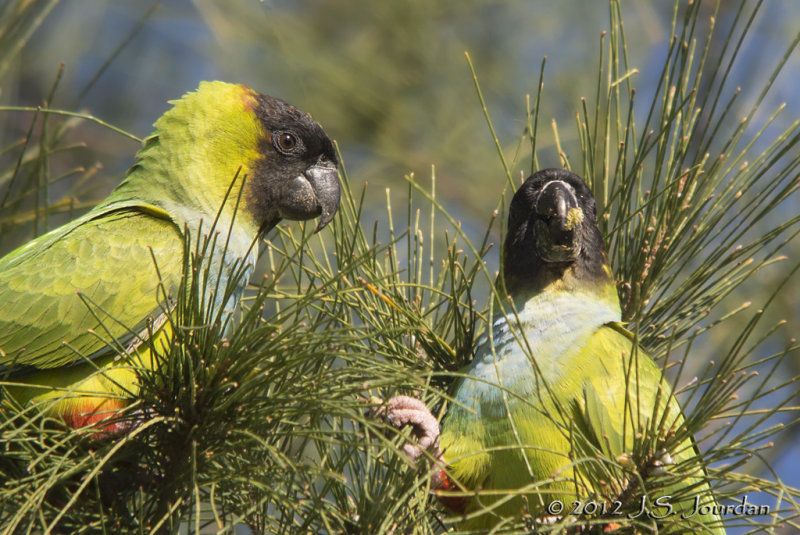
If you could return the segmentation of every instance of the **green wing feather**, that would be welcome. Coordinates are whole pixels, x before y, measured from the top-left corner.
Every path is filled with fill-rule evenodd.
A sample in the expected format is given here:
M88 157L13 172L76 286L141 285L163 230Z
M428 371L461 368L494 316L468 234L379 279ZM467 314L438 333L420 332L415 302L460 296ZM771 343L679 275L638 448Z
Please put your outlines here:
M166 292L175 292L182 270L183 238L174 223L151 213L130 207L104 213L91 213L72 224L66 225L27 244L0 260L0 373L15 376L41 369L48 369L107 354L114 350L108 346L115 341L124 346L145 328L147 319L162 315L163 294L159 295L159 272Z

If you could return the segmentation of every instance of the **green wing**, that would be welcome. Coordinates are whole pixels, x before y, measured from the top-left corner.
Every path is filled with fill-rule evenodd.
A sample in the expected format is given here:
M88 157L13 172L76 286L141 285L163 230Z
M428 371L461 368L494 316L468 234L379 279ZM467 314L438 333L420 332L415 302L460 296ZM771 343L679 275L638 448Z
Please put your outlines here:
M681 424L684 419L682 411L659 367L646 352L640 349L636 358L630 363L634 339L631 333L618 324L608 324L599 329L586 348L593 354L587 375L572 420L580 433L612 459L621 453L632 453L635 432L654 438L670 434L670 429ZM699 505L712 505L714 501L712 492L707 482L703 464L690 464L685 472L664 479L665 486L651 497L666 496L676 497L671 502L677 514L690 514L694 507L694 497L699 496ZM720 518L715 514L701 514L688 516L683 522L695 532L724 534ZM681 444L673 446L669 454L676 461L686 461L700 455L694 439L688 436ZM594 479L609 479L598 470ZM626 389L626 375L630 375L630 383ZM663 514L665 510L656 510L654 514ZM588 465L590 471L595 465Z
M131 342L136 334L145 329L147 318L156 318L162 314L163 295L158 289L160 272L165 291L175 293L182 272L183 238L173 222L133 208L128 208L87 217L46 234L0 259L0 374L23 375L36 370L63 366L87 357L92 358L114 351L108 344L115 341L124 346Z
M584 398L588 415L597 418L602 427L615 426L621 431L624 411L628 421L627 428L638 427L646 421L661 417L668 400L670 414L665 423L669 426L681 419L679 406L672 396L670 386L663 380L661 370L644 350L635 347L633 335L619 324L607 324L598 330L583 350L582 356L590 367L585 373ZM630 376L630 383L625 379ZM621 441L621 436L616 439Z
M595 445L612 458L630 449L634 434L642 433L647 436L664 435L672 427L681 423L683 418L679 404L674 398L669 384L663 379L661 369L644 350L635 347L632 334L619 325L611 323L599 328L580 353L569 364L570 371L578 371L580 378L576 378L572 402L576 403L576 411L573 415L574 422L587 438L592 438Z

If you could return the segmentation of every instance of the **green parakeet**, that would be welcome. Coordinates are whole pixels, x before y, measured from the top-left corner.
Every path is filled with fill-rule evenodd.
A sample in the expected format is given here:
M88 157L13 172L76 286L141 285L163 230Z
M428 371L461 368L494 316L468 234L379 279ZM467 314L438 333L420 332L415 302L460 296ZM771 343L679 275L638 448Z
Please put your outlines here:
M622 327L619 299L596 221L596 205L589 189L578 176L565 170L547 169L534 174L518 189L511 203L504 251L503 280L514 305L496 316L490 333L479 340L471 363L456 388L441 428L440 443L446 474L439 475L438 488L477 491L466 498L443 497L444 504L468 516L461 527L484 530L527 514L533 523L550 522L574 512L586 512L584 519L601 518L646 530L658 526L662 533L682 531L725 533L718 515L705 509L715 503L702 466L697 463L677 476L670 473L670 465L698 456L692 437L675 438L675 430L683 423L683 414L657 364L636 344L632 335ZM504 489L526 489L510 499ZM642 504L643 488L647 490L647 500ZM692 514L698 504L703 513Z
M318 231L331 221L339 205L338 160L331 140L310 116L281 100L257 93L246 86L217 82L202 82L197 90L185 95L155 122L155 132L145 140L123 182L102 202L82 217L29 242L0 259L0 379L15 384L6 390L20 404L34 402L75 428L98 422L118 410L137 389L137 375L128 362L135 356L139 365L156 366L142 341L152 332L156 348L171 335L164 311L176 296L184 264L184 240L187 230L192 240L215 232L205 259L208 273L206 306L214 312L232 311L238 303L257 258L258 241L283 218L299 221L319 217ZM241 273L231 291L224 291L236 272ZM159 290L159 274L164 286Z

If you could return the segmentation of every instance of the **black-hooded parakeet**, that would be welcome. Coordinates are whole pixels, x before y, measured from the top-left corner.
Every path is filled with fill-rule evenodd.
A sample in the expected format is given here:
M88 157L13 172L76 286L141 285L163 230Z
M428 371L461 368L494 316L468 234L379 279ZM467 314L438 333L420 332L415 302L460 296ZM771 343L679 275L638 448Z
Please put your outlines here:
M202 82L196 91L183 96L155 122L155 132L145 140L123 182L109 196L84 216L33 240L0 259L0 380L15 384L6 390L20 404L36 402L74 427L95 423L119 410L137 390L137 374L129 364L132 357L142 366L158 366L141 341L152 334L157 347L172 335L164 314L176 296L183 270L186 232L194 243L204 235L211 236L204 260L208 275L205 306L213 312L234 310L257 260L258 241L283 218L297 220L320 218L317 231L329 223L337 210L340 194L334 145L320 126L307 114L281 100L260 94L245 86L218 82Z
M468 514L486 508L487 512L464 523L469 528L487 528L527 512L534 519L562 516L580 507L572 502L593 503L590 517L606 512L606 519L613 522L615 513L628 521L639 509L619 501L640 494L644 485L650 493L638 526L690 527L697 532L724 533L717 515L711 514L690 516L697 496L705 506L714 500L700 464L678 478L669 475L669 465L697 457L697 449L691 437L673 438L684 418L661 369L622 325L619 297L596 220L596 203L587 185L576 174L560 169L545 169L529 177L515 194L510 205L502 268L504 288L514 304L495 316L491 331L479 341L472 360L455 390L454 398L442 423L440 445L449 478L461 488L480 491L473 497L454 504ZM531 490L510 500L492 490L527 488ZM665 521L655 518L669 511L657 504L671 504L673 514ZM660 477L663 485L654 487L644 481Z
M412 425L444 467L431 481L445 507L463 515L458 527L481 532L526 520L531 529L574 518L577 529L585 529L593 519L598 530L631 527L640 531L724 533L720 517L713 511L714 499L692 437L680 430L685 418L660 367L637 343L636 338L622 326L619 297L596 220L596 204L588 186L576 174L560 169L545 169L534 174L517 190L510 205L501 279L510 302L494 316L490 331L478 340L473 359L457 381L437 439L428 409L416 399L398 395L388 403L387 420L395 426ZM410 457L418 457L421 452L413 447L405 450Z

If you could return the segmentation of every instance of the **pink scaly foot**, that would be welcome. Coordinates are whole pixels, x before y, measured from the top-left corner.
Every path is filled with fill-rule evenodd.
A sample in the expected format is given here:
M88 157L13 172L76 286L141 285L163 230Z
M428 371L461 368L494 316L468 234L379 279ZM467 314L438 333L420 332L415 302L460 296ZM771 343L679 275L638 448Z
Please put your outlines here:
M402 449L406 456L414 463L421 457L424 451L428 450L435 460L437 468L431 477L430 487L435 493L440 502L453 512L464 514L469 499L464 496L452 496L442 495L439 491L457 491L462 489L452 481L445 471L445 465L440 447L439 440L440 431L438 422L425 404L417 398L405 395L399 395L391 398L382 406L374 411L377 416L382 417L392 426L399 429L407 425L412 426L412 433L417 440L417 444L411 443L405 444Z
M413 397L405 395L399 395L391 398L382 406L375 410L376 415L384 418L387 423L393 427L399 429L407 425L411 426L413 436L417 439L417 443L406 443L402 448L407 457L413 462L417 461L424 451L430 451L431 455L438 460L442 459L439 444L439 428L438 421L423 402Z

